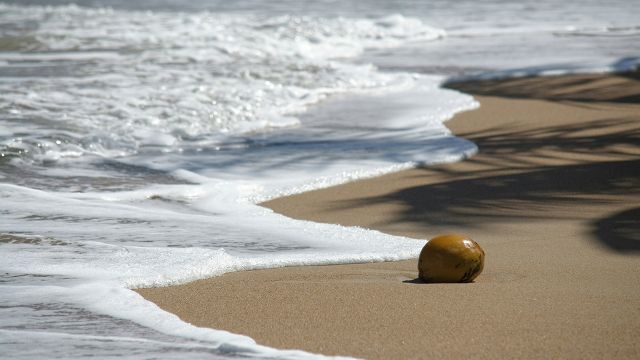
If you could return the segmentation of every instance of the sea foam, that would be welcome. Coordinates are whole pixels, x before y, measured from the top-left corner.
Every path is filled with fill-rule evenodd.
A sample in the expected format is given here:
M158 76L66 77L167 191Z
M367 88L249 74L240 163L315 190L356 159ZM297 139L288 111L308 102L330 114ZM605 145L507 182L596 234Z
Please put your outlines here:
M439 88L443 77L380 72L372 65L347 62L366 48L396 46L409 41L432 41L445 36L443 31L399 15L371 19L298 16L263 16L209 13L133 12L72 6L32 7L0 5L0 19L9 30L2 36L14 39L11 51L0 52L0 108L4 109L0 165L8 180L0 185L2 201L0 236L1 269L5 275L0 298L13 312L3 314L2 341L11 342L9 356L43 356L29 347L34 342L47 350L57 343L57 357L81 357L84 346L99 356L129 356L142 350L158 355L148 344L163 344L162 358L185 354L270 358L312 358L316 355L295 351L280 351L260 346L244 336L190 326L141 298L131 288L178 284L235 271L291 266L401 260L416 257L424 241L392 236L365 229L293 220L256 205L259 201L423 164L458 160L475 152L473 143L453 137L441 123L458 111L477 106L471 97ZM359 103L363 108L342 109L336 116L301 121L302 112L314 103L342 94L348 107ZM47 324L69 324L63 330ZM118 344L107 350L101 342Z

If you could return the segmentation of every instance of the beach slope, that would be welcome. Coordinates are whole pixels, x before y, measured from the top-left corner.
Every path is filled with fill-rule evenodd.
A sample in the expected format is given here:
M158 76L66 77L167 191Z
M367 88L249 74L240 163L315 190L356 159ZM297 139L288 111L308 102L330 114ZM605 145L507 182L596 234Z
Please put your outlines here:
M479 154L463 162L415 169L269 201L263 205L293 218L365 227L424 240L445 232L467 233L482 245L487 253L484 273L473 284L424 284L417 280L417 261L331 266L303 267L240 272L172 287L137 290L141 295L190 323L245 334L268 346L375 359L410 358L640 358L640 116L638 73L615 75L574 75L449 84L453 88L475 95L481 104L480 109L462 113L447 123L454 133L479 145Z

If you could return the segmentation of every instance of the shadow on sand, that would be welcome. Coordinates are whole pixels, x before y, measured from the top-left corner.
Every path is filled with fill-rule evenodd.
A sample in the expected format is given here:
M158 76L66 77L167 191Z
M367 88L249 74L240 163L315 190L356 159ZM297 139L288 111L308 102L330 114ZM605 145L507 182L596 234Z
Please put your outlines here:
M467 82L453 82L446 84L447 87L471 94L507 97L512 98L542 99L556 101L604 101L626 103L640 103L640 94L635 86L628 86L629 82L640 83L640 71L634 71L606 76L591 74L568 76L551 76L545 77L545 81L539 81L539 77L527 77L511 79L483 80Z
M617 213L612 216L597 221L593 224L595 228L594 234L612 249L623 252L636 252L640 251L640 207L635 208Z
M612 117L586 123L541 127L530 131L508 126L458 135L477 143L481 154L468 160L461 166L439 166L423 168L425 180L437 173L446 174L450 180L407 188L381 196L341 202L339 208L362 207L391 202L403 204L403 209L393 221L408 222L431 229L484 227L498 221L527 221L533 219L589 219L585 214L585 207L612 202L623 203L626 196L640 195L640 161L638 157L640 142L640 116L632 115L625 117ZM640 250L640 208L634 208L594 222L594 234L601 243L613 250L627 252ZM536 86L554 86L554 80L517 79L513 81L484 82L457 84L451 86L468 93L530 98L544 92ZM551 96L554 100L589 100L602 97L600 92L607 89L591 89L590 82L609 81L611 77L593 76L556 78L558 90L565 95ZM640 82L621 97L605 97L607 101L640 102ZM635 82L639 81L638 73L626 76ZM567 103L571 106L591 106L587 103ZM530 82L531 87L519 88Z

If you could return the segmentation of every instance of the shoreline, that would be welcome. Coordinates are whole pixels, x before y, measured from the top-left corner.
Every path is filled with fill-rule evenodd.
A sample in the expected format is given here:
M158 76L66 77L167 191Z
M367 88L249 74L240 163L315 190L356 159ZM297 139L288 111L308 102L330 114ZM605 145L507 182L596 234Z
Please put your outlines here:
M486 268L474 284L417 284L416 261L288 268L239 272L172 287L136 290L148 300L198 326L207 326L248 335L261 344L281 348L294 348L326 354L379 358L436 357L440 358L479 357L639 357L640 345L634 343L640 321L639 290L640 276L636 271L640 243L633 233L640 202L640 106L637 102L640 86L637 74L577 75L454 83L447 86L472 94L482 103L479 109L458 114L446 124L454 134L477 143L481 153L462 162L415 169L268 201L263 205L292 218L365 227L396 235L427 239L443 232L465 232L480 243L488 254Z

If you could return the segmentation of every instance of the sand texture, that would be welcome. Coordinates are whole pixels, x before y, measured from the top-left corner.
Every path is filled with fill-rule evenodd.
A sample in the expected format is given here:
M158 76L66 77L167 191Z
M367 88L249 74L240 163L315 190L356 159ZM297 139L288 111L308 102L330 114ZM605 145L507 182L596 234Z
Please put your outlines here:
M510 358L640 358L640 103L640 85L637 74L568 76L462 83L449 85L477 96L482 108L457 115L448 125L453 132L478 144L479 154L463 162L406 171L270 201L264 205L294 218L367 227L393 234L425 239L447 232L467 233L486 250L485 270L472 284L424 284L417 281L417 261L351 265L288 268L235 273L174 287L137 290L146 298L191 323L246 334L265 345L374 359L427 358Z

